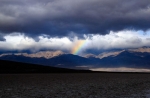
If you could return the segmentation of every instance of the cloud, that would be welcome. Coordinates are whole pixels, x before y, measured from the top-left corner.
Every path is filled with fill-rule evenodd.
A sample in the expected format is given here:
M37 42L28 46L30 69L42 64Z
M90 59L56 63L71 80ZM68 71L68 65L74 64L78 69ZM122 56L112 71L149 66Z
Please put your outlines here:
M0 41L4 41L7 40L2 37L0 37Z
M6 41L5 37L4 39L4 34L1 34L0 32L0 41Z
M6 41L5 37L4 39L3 36L2 37L0 33L0 41Z
M125 31L123 30L124 31L115 32L111 31L107 34L106 35L92 34L84 34L82 38L77 36L71 37L52 37L48 35L40 35L36 38L39 40L35 40L33 37L27 36L23 33L16 32L9 34L4 35L5 41L0 41L0 50L6 50L11 51L15 50L19 51L24 50L29 50L32 52L36 52L42 50L59 50L71 53L72 49L75 47L80 50L78 54L80 55L81 54L85 53L89 50L95 50L99 51L102 50L117 49L132 48L136 48L144 46L150 46L150 31L145 32L140 30L140 31L129 30ZM83 41L82 45L78 45L81 47L76 47L77 43ZM143 32L147 34L143 35Z
M16 32L16 33L9 34L3 37L7 40L4 42L0 42L0 49L3 50L8 50L10 51L17 50L21 51L19 50L30 50L31 52L35 52L41 50L41 49L45 49L46 51L46 49L61 50L66 50L71 49L68 47L70 47L72 42L66 37L58 38L57 37L53 38L47 38L49 37L45 35L39 36L38 37L38 41L37 41L30 37L23 35L25 34L19 33Z
M148 30L149 29L150 21L150 1L148 0L136 1L138 0L82 0L45 0L39 1L41 0L22 0L24 1L17 0L13 1L7 0L1 0L0 3L0 30L4 33L10 34L12 32L23 32L26 34L24 35L33 36L38 36L41 34L46 34L52 36L67 36L71 31L76 33L77 34L108 34L110 30L111 31L115 31L114 32L126 29L144 30Z
M136 48L144 46L150 46L149 41L150 40L146 40L150 38L150 36L148 35L142 35L137 32L141 32L139 31L132 31L126 30L128 31L122 31L116 32L110 31L110 33L105 35L90 35L90 37L87 37L88 44L88 48L104 49L112 49L117 48L115 49L119 48L117 49L122 48Z

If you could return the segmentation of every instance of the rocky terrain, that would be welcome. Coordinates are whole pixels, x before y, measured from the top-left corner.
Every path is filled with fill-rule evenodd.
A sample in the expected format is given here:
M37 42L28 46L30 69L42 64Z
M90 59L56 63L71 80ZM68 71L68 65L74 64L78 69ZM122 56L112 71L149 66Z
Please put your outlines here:
M1 57L5 56L10 55L23 56L33 58L42 58L42 57L47 59L52 58L56 56L61 56L59 55L65 54L61 51L39 51L41 52L33 53L28 54L30 53L13 53L15 54L9 53L1 54L0 57Z
M103 58L111 56L114 57L120 54L125 51L131 52L134 53L150 53L150 48L148 47L140 47L142 48L137 48L127 49L123 49L111 51L112 50L105 52L103 52L97 55L91 54L87 54L82 57L90 58L91 57L103 59Z

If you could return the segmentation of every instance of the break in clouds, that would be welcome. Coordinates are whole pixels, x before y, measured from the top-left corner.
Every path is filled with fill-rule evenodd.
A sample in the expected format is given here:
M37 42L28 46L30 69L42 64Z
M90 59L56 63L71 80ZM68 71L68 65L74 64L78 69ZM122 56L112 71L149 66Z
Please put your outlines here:
M69 53L71 53L72 48L79 42L84 40L85 41L84 45L81 46L80 50L80 54L85 53L90 49L91 50L104 50L109 49L132 48L136 48L144 46L150 46L150 31L145 32L141 31L132 31L129 30L125 31L121 31L117 32L109 31L111 32L105 35L93 34L84 34L82 38L77 36L71 37L51 37L47 35L41 35L36 38L29 37L22 33L16 33L6 34L4 37L5 40L4 41L0 41L0 50L6 50L11 51L16 50L20 51L25 50L29 50L32 52L36 52L40 50L57 50L66 51Z

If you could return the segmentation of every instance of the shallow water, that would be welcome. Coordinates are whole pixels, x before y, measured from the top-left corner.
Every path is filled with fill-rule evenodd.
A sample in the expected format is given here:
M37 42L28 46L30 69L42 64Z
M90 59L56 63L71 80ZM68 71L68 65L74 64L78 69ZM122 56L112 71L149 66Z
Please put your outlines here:
M119 97L126 98L134 98L132 97L138 98L145 97L149 98L150 80L149 78L150 74L129 74L103 73L70 73L68 74L0 74L0 98L107 98L121 98Z
M145 94L146 98L150 98L150 90L147 90Z

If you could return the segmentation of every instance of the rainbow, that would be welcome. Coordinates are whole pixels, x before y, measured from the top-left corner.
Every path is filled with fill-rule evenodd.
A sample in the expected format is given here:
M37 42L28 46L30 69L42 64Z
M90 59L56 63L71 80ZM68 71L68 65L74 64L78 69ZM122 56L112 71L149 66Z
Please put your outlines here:
M82 48L85 46L87 41L85 40L81 40L77 41L71 51L72 54L77 55L81 52Z

